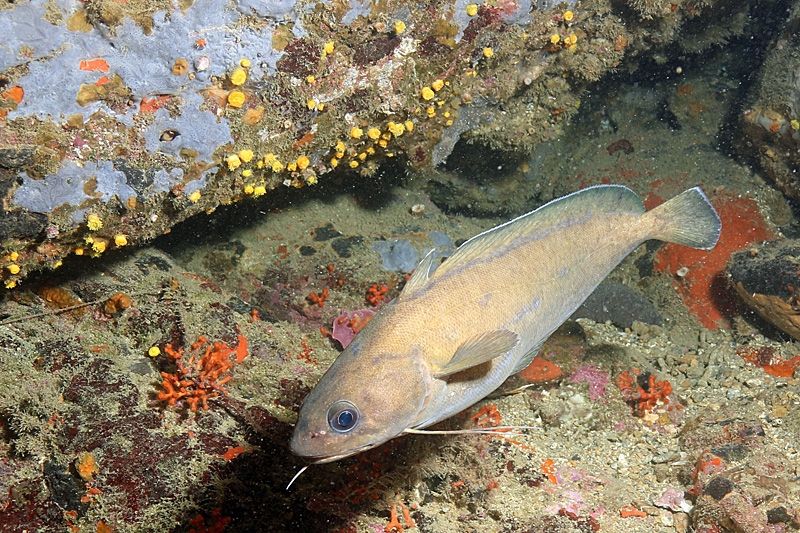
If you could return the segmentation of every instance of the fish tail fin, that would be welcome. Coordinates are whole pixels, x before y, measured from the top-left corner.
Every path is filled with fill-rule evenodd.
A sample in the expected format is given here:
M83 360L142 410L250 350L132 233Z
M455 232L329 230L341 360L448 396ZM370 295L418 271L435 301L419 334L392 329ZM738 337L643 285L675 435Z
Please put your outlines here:
M656 229L651 238L699 249L712 249L718 241L721 229L721 221L716 211L702 190L698 187L694 187L647 212L646 216L654 217Z

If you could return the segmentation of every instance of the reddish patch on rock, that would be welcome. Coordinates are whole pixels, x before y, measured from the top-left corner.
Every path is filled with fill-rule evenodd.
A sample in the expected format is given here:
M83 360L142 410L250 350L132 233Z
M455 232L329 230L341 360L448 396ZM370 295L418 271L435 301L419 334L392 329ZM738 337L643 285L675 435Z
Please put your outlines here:
M375 63L387 56L391 54L401 41L400 37L395 37L391 39L383 37L379 37L371 41L362 43L354 47L353 63L364 66Z
M533 382L543 382L558 378L562 373L561 368L551 362L545 360L540 356L536 356L526 368L519 372L519 376L528 381Z
M304 78L312 74L316 68L317 63L320 56L320 52L317 46L309 42L302 39L298 39L287 46L284 51L284 56L277 63L276 67L278 71Z
M736 311L738 299L730 286L724 273L724 269L733 253L744 248L753 243L775 238L776 234L761 216L755 201L749 198L740 198L725 195L719 197L715 200L722 223L721 237L713 250L699 250L668 243L661 247L656 254L654 266L658 272L668 273L676 278L672 285L681 295L690 312L695 315L705 328L712 329L718 328L723 318L731 315Z

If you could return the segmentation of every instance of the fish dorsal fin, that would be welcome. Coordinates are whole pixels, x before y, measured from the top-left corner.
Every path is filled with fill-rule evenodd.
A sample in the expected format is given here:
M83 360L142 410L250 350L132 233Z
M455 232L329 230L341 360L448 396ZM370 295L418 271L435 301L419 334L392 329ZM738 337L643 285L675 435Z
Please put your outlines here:
M458 348L450 361L438 371L434 373L434 377L441 378L469 369L506 354L514 348L519 342L519 335L507 329L497 329L483 332L468 339Z
M563 229L565 225L570 225L595 217L620 213L639 214L646 212L640 197L632 190L622 185L599 185L584 189L552 201L530 212L475 236L467 241L435 271L434 276L438 278L474 260L487 256L489 251L512 243L516 238L540 232L543 236L552 231Z
M412 297L417 292L427 283L430 277L429 275L435 255L435 248L432 248L422 259L406 283L400 296L400 298Z

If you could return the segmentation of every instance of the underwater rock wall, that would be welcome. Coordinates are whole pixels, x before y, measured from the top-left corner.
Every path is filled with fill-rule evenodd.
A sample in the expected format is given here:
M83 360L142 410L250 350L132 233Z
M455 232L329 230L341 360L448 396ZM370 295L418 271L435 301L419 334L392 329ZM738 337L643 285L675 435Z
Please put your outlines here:
M634 65L677 41L695 53L742 30L748 2L688 4L654 1L562 3L519 1L472 4L464 0L423 4L408 2L271 2L198 0L194 2L33 0L19 3L0 2L0 50L0 183L4 201L0 224L3 252L1 282L12 289L32 270L58 267L68 254L97 256L117 247L139 244L163 233L194 214L283 187L310 187L335 170L370 176L385 157L401 157L410 165L425 169L444 161L462 136L500 150L525 153L540 142L557 137L566 121L577 112L582 92L610 70Z

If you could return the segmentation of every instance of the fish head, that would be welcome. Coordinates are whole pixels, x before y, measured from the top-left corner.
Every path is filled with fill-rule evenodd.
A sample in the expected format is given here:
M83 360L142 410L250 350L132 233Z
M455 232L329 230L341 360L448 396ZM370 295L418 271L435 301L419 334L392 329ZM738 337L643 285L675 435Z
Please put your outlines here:
M368 450L402 434L414 421L422 408L426 393L426 373L413 354L400 354L377 348L364 348L356 338L337 359L306 398L302 406L290 445L291 452L312 463L324 463L334 461Z

